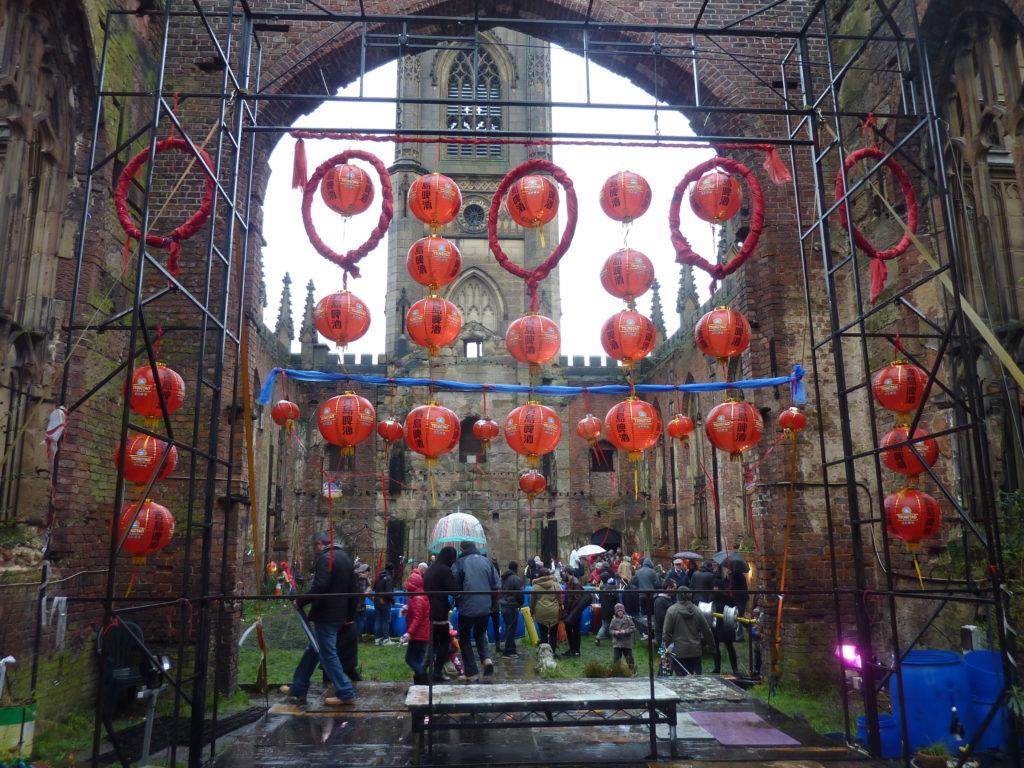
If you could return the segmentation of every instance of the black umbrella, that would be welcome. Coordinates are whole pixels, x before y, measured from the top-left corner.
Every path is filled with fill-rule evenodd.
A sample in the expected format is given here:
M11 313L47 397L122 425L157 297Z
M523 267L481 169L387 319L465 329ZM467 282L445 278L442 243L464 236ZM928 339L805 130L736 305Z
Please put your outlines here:
M733 573L749 573L750 569L749 565L743 557L734 551L720 551L714 555L712 559L719 565L725 565L727 562L729 570Z
M701 555L691 551L682 551L674 553L674 559L681 559L701 561L705 558Z

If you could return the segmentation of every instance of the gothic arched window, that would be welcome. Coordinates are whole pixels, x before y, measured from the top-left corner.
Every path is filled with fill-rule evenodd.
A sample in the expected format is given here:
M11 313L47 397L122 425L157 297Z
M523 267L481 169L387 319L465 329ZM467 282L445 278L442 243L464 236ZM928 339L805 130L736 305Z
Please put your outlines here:
M476 132L498 131L502 129L502 106L496 103L502 99L502 84L499 72L494 60L485 50L474 56L460 50L455 56L448 76L446 122L449 130L455 132ZM449 157L497 157L501 155L501 144L448 144L446 152Z

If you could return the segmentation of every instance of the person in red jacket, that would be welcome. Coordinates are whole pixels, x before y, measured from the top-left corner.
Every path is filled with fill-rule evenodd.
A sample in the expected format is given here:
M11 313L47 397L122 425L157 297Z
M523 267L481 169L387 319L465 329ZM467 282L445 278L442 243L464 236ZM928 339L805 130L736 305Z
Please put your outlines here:
M414 569L404 584L408 597L406 612L407 631L402 637L402 642L407 643L405 661L414 673L414 684L425 685L429 682L425 667L426 660L431 638L430 601L423 591L423 577L418 569Z

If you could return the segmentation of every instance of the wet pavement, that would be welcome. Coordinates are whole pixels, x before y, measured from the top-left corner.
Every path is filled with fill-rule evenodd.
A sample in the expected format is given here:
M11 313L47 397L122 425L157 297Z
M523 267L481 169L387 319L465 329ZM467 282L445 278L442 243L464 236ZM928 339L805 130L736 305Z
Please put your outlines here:
M406 699L410 683L358 683L358 704L352 711L325 708L312 690L306 707L292 705L282 697L271 697L271 708L261 720L234 735L237 740L212 763L217 768L336 768L342 766L496 766L547 765L572 766L611 764L624 768L650 766L721 768L762 765L779 768L866 768L879 765L774 710L720 676L655 679L678 694L676 756L671 758L668 725L657 725L658 759L652 757L648 725L603 725L539 727L510 726L495 729L434 731L431 748L419 754ZM525 653L518 659L501 661L494 676L472 686L476 697L492 684L520 683L528 696L533 683L526 678L524 666L533 660ZM493 715L470 715L465 722L496 722ZM611 690L625 679L608 678L607 684ZM581 690L595 681L580 680ZM513 715L506 715L510 724L516 721Z

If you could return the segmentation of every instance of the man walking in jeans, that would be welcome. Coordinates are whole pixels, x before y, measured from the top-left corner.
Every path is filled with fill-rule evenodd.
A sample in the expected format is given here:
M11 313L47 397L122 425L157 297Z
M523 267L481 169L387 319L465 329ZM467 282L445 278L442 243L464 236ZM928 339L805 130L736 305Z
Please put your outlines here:
M305 703L311 677L319 661L335 689L335 695L324 698L324 704L329 707L353 706L356 696L354 687L343 671L336 647L338 633L344 623L355 619L355 605L352 597L338 594L355 592L355 577L353 563L337 542L331 547L329 533L319 532L312 537L312 544L316 557L313 582L308 592L293 601L297 608L310 604L309 620L313 623L320 654L309 643L295 670L291 685L281 686L280 691L300 703ZM315 597L318 595L332 595L327 597Z
M490 648L487 635L487 625L489 621L492 601L499 586L497 572L491 561L481 554L473 542L463 541L461 545L461 553L453 568L453 573L460 590L471 592L486 592L490 594L459 594L456 599L459 616L459 642L465 673L459 677L459 682L474 682L479 680L479 671L471 637L475 637L477 648L483 663L483 675L488 676L493 674L493 661L490 657Z

